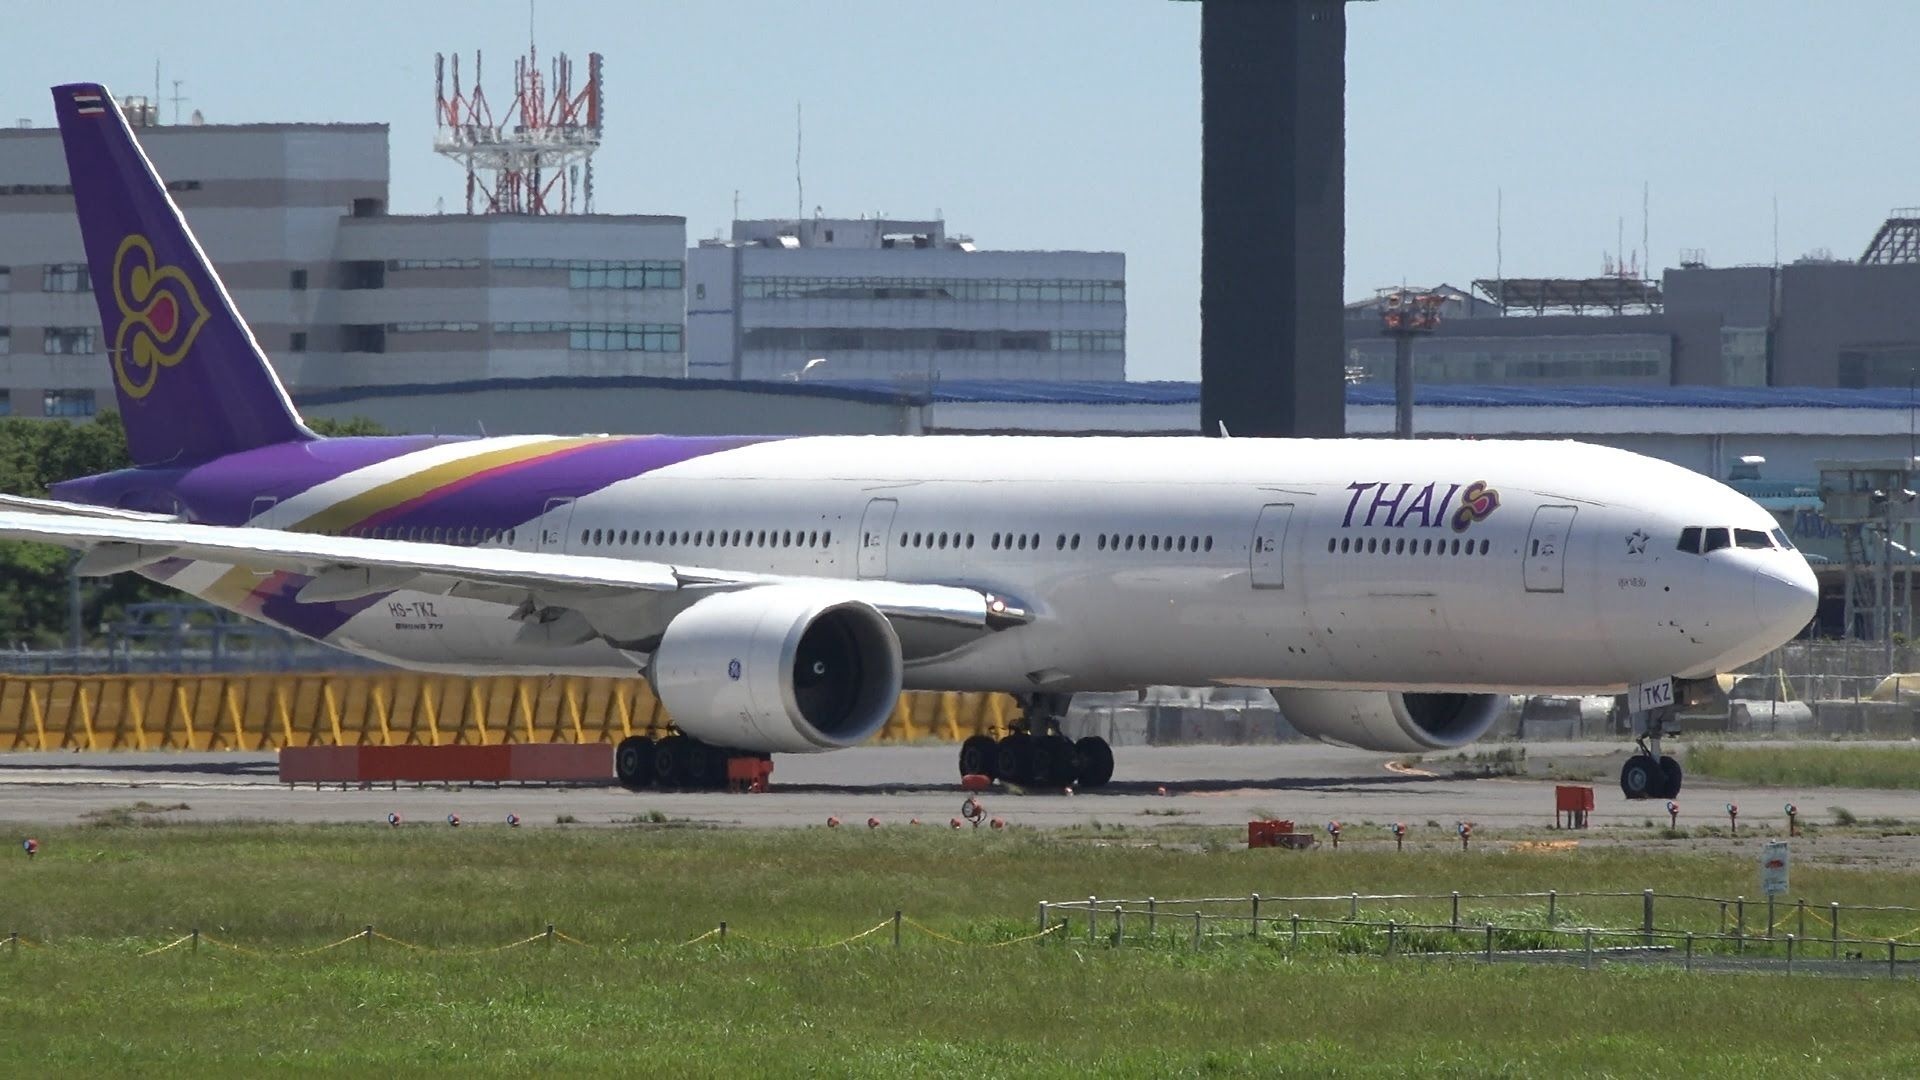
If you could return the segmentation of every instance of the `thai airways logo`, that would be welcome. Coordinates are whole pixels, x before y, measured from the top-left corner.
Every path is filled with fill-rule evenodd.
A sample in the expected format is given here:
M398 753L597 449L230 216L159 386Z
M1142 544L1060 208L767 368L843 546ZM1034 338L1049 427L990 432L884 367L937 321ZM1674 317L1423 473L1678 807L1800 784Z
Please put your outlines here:
M1454 531L1463 533L1473 524L1484 520L1500 506L1499 493L1483 481L1474 481L1462 493L1462 503L1453 515L1451 524Z
M113 297L121 317L112 347L111 360L119 388L131 398L143 398L154 388L160 368L174 366L184 358L210 315L189 277L178 266L160 265L149 239L136 233L124 238L115 255L113 270Z

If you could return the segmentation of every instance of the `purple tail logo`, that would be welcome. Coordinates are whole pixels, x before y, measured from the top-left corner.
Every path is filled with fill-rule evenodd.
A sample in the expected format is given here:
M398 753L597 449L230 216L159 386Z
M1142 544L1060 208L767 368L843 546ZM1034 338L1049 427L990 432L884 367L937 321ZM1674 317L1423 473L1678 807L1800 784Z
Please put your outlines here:
M113 262L113 298L121 317L112 348L111 361L119 388L131 398L143 398L153 389L161 368L175 366L185 357L210 315L190 278L179 266L159 265L154 249L147 237L136 233L124 237L119 246Z

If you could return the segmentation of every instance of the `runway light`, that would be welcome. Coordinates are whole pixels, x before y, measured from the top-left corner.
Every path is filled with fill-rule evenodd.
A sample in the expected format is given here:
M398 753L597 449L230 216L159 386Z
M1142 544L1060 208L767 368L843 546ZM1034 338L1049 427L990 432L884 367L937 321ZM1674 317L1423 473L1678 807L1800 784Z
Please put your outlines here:
M990 827L997 830L1006 828L1003 818L995 817L991 820Z
M391 811L386 817L386 823L391 827L397 828L402 824L402 820L401 816Z
M867 820L867 827L870 829L877 829L881 824L880 820L876 817L869 817Z
M1339 821L1335 820L1329 820L1325 827L1327 832L1331 838L1333 847L1338 850L1341 832L1341 825Z
M1669 814L1670 818L1670 828L1677 828L1677 817L1680 808L1677 802L1669 799L1666 803L1666 810Z
M1163 785L1156 788L1156 795L1164 797L1169 795L1168 789Z
M515 814L510 812L506 816L506 824L510 827L518 827L520 824L520 818Z
M30 859L36 855L39 849L39 842L34 838L28 838L23 841L22 847L26 854Z
M959 830L962 826L961 818L955 817L950 819L950 825L952 829Z
M826 823L829 828L837 828L840 824L840 820L835 816L828 816Z
M918 826L923 823L917 817L910 819L909 824L913 826Z
M449 813L446 818L447 824L451 827L458 827L461 823L459 816L454 813Z

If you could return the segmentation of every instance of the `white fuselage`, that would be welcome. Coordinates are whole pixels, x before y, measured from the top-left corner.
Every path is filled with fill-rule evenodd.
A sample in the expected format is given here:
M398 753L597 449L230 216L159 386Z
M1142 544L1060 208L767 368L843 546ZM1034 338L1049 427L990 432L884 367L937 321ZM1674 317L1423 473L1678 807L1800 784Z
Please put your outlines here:
M1812 613L1813 575L1764 510L1726 487L1678 467L1617 450L1566 442L980 437L816 437L767 441L694 458L550 502L541 518L519 524L502 546L825 579L862 577L975 586L1015 600L1034 614L1030 625L958 641L953 649L907 659L910 688L1090 691L1155 685L1253 685L1453 691L1611 692L1666 675L1702 676L1755 659L1798 631ZM602 643L543 645L504 603L400 592L354 616L329 641L401 665L461 671L564 671L633 675L646 658ZM352 475L281 502L255 523L292 522L354 492ZM1676 547L1686 526L1764 534L1770 543L1690 554ZM222 570L195 566L173 580L185 588ZM492 440L474 440L457 452L481 453Z

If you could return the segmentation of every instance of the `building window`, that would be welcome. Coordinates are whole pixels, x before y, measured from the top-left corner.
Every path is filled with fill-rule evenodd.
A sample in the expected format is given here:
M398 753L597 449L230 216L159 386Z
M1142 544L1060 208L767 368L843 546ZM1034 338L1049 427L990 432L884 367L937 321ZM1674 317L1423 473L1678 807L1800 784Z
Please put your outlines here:
M387 331L399 333L436 332L479 332L480 324L476 322L442 321L422 321L387 324Z
M384 287L385 281L386 262L378 260L358 260L341 263L341 288L348 290L378 289Z
M50 355L63 355L90 354L94 352L94 330L90 327L47 327L44 332L43 352Z
M385 353L385 326L377 324L371 325L346 325L342 327L343 349L348 352Z
M11 399L11 394L10 390L4 389L0 389L0 416L12 416Z
M289 288L295 291L305 291L308 286L308 271L304 269L295 269L290 271Z
M741 279L742 299L807 299L926 300L972 302L1083 303L1122 303L1126 297L1124 281L1110 280L998 279L856 277L753 277Z
M564 263L569 270L569 287L577 289L680 289L683 285L683 263L677 260L643 260L624 262L592 261L573 261Z
M481 260L474 258L446 258L442 259L393 259L387 261L387 268L392 271L431 269L472 269L482 266Z
M90 276L84 263L47 264L43 271L43 292L91 292Z
M93 389L56 389L45 391L43 402L45 415L51 417L87 417L95 414L96 410Z
M706 296L706 287L705 283L696 283L695 288L695 299L704 300Z
M0 356L10 352L11 332L9 327L0 326Z
M289 352L300 353L307 351L308 343L308 333L304 331L295 331L290 333L289 342Z
M683 328L678 324L609 324L587 323L512 322L492 324L494 333L568 333L568 349L584 351L630 351L676 353L683 351Z
M384 208L383 200L373 197L360 197L352 200L350 204L350 213L353 218L367 218L380 216Z
M11 291L11 268L7 266L0 266L0 293Z

